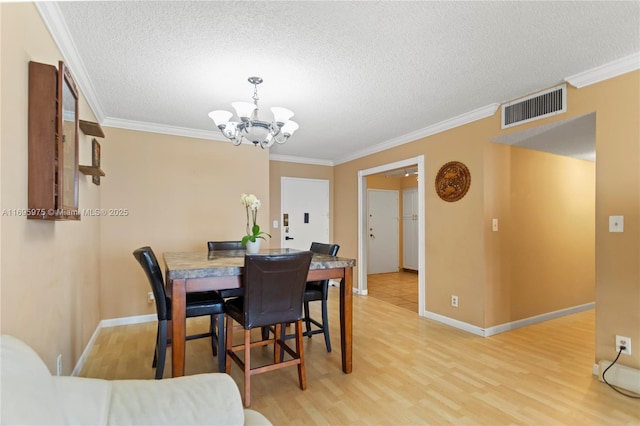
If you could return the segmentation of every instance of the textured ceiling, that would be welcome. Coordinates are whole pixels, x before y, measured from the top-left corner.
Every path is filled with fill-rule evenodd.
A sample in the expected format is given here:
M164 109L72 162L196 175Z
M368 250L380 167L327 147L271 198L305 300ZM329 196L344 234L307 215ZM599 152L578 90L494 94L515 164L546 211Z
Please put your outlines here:
M259 86L260 108L266 115L270 106L282 106L293 110L301 129L285 144L272 147L270 155L304 161L335 164L425 135L470 112L489 113L502 103L563 82L566 78L626 58L640 59L640 1L613 2L504 2L500 1L444 2L367 1L215 2L130 2L72 1L45 3L37 5L85 95L102 125L224 140L207 115L213 109L230 109L232 101L250 101L254 89L246 80L251 75L261 76L265 82Z

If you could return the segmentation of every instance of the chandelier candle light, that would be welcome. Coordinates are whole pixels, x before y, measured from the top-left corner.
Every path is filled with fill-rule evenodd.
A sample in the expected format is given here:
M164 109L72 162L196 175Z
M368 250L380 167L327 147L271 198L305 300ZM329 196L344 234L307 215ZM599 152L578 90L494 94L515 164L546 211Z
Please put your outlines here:
M288 139L299 127L297 123L289 119L295 114L286 108L276 107L271 108L275 121L270 122L259 119L258 114L258 102L257 85L263 82L262 77L248 77L249 82L254 85L253 103L249 102L233 102L232 105L240 121L229 121L233 114L224 110L215 110L208 114L225 137L231 140L234 145L240 145L245 139L262 148L273 146L274 141L280 144L285 143Z
M248 233L241 239L241 244L247 247L247 253L258 253L260 246L260 239L266 240L265 235L271 238L271 235L265 232L261 231L259 226L257 223L257 214L258 210L261 206L260 200L253 194L247 194L243 193L241 196L241 203L245 206L247 219L246 232Z

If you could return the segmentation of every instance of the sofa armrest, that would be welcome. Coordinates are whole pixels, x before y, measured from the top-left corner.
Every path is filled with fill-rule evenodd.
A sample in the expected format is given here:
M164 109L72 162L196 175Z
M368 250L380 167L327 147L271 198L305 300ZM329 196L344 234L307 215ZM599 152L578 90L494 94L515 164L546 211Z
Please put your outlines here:
M37 354L25 343L14 337L7 335L2 335L0 339L0 358L1 362L0 379L1 392L0 407L0 424L23 425L41 425L64 424L64 417L57 400L51 374Z
M241 397L235 382L228 375L221 373L211 373L160 380L120 380L112 381L111 403L108 424L116 425L243 425L245 420Z
M79 377L65 376L53 377L55 390L66 424L83 425L107 425L111 395L111 382L106 380Z
M258 412L254 410L250 409L244 409L244 426L268 426L273 425L265 416Z

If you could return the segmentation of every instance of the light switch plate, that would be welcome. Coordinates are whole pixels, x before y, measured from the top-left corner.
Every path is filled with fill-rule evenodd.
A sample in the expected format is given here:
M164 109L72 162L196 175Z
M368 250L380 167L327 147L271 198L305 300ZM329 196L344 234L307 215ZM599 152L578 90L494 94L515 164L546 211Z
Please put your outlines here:
M273 220L273 226L271 226L275 229L279 228L278 227L278 222L277 220Z
M496 218L492 219L492 231L496 232L497 230L498 232L498 220L499 219Z
M624 232L624 216L609 216L609 232Z

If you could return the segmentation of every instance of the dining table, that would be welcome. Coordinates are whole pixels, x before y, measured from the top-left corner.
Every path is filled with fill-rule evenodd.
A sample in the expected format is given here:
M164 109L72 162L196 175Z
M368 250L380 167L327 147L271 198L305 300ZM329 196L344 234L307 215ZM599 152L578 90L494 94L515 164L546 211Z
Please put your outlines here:
M172 377L179 377L185 374L186 312L186 293L241 288L246 250L217 250L208 251L163 252L165 267L165 288L171 299L172 319ZM340 315L340 339L342 371L347 374L352 373L353 275L353 269L356 263L355 259L313 253L307 279L311 281L330 279L340 279L340 299L339 309ZM301 250L287 248L262 249L257 255L274 255L293 252Z

